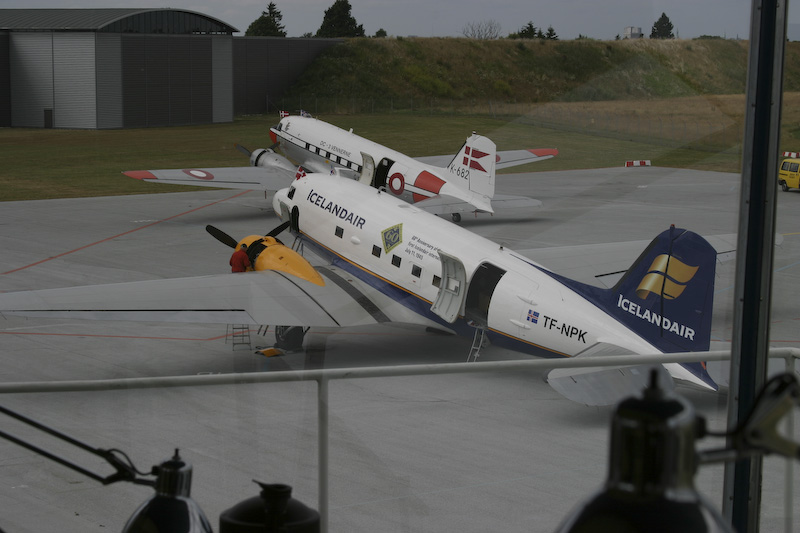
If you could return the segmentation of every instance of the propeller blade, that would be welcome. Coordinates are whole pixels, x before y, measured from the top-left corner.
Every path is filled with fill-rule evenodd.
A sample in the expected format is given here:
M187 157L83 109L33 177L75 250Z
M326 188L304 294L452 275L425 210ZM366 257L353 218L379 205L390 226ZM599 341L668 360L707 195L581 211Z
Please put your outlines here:
M286 221L275 228L268 233L267 236L274 237L275 237L289 227L290 223L289 221Z
M206 225L206 231L219 241L224 244L230 247L236 249L237 241L227 234L211 225Z
M241 145L237 144L235 144L236 149L238 150L248 157L252 156L251 155L251 151L249 150L245 147Z

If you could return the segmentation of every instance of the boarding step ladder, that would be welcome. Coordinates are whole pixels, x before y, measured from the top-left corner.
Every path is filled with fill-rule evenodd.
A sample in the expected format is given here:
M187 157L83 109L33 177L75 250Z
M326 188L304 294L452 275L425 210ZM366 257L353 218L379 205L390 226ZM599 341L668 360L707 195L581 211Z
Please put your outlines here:
M232 350L235 350L237 346L244 345L251 349L250 329L248 324L228 324L226 334L226 343L230 338L232 346Z
M477 361L480 354L480 351L487 341L486 336L486 326L482 325L473 324L475 329L472 345L466 362Z
M302 256L304 255L304 240L297 236L293 242L291 249L295 251Z

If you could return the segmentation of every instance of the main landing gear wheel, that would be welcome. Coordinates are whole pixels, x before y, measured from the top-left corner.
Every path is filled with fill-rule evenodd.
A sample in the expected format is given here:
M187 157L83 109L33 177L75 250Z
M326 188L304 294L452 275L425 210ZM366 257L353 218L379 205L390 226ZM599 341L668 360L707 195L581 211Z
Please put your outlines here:
M460 213L452 213L451 217L453 222L458 223L461 221L461 217Z
M300 351L302 348L304 337L307 330L300 326L275 326L275 338L276 340L275 347L287 351Z
M783 192L787 192L789 189L789 188L786 182L784 181L783 180L780 184Z

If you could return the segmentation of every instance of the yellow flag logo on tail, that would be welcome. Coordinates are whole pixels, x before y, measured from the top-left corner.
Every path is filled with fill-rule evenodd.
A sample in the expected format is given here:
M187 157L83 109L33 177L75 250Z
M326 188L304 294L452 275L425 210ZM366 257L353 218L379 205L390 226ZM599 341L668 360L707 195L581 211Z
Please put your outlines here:
M656 257L636 290L636 295L642 299L646 299L650 293L662 294L665 299L673 300L679 297L685 289L687 284L695 275L700 266L690 266L667 254L663 254Z

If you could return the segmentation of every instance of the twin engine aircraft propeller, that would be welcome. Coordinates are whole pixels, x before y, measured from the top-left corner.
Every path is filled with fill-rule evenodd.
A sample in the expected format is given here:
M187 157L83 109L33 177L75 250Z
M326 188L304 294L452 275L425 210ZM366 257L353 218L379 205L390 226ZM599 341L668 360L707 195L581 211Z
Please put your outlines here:
M283 244L276 236L289 227L288 221L279 225L264 236L256 235L250 235L238 241L221 230L211 225L206 225L206 230L219 241L229 247L237 249L243 244L247 244L247 251L253 270L258 271L271 270L286 273L320 286L325 286L323 278L303 256Z

